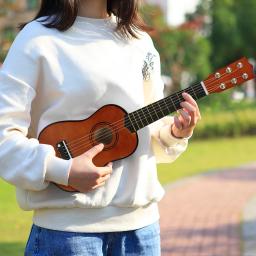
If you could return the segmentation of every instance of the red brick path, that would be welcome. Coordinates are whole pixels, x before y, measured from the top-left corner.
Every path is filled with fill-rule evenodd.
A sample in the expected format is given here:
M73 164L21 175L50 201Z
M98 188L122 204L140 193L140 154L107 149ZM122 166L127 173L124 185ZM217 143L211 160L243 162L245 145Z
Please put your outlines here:
M241 256L241 225L242 211L246 203L251 198L256 195L256 163L239 168L220 172L210 173L197 179L182 183L174 187L170 187L167 191L165 196L160 203L162 251L162 256L170 255L171 256Z

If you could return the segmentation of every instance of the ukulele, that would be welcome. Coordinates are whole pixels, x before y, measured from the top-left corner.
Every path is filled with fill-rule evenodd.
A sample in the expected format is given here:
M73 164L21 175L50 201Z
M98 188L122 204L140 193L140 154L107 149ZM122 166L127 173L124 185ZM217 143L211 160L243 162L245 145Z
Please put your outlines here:
M206 80L182 90L144 107L133 112L129 113L124 109L118 105L112 104L105 105L99 109L89 117L83 120L61 121L50 124L41 131L38 138L40 143L52 145L56 152L56 156L67 160L73 158L82 154L96 145L100 143L104 143L104 149L93 158L93 163L97 166L104 166L110 162L128 157L136 150L138 143L138 138L137 131L173 112L181 108L180 103L184 100L182 96L182 92L187 92L196 100L213 93L219 93L254 78L253 67L244 56L235 62L219 70L215 73L210 75ZM60 188L66 191L72 192L77 191L70 186L55 184Z

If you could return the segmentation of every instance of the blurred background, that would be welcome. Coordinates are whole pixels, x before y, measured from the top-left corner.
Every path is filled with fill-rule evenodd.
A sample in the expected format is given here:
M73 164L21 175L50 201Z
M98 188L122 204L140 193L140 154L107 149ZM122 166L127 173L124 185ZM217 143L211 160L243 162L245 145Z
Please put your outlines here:
M141 7L141 12L147 24L154 28L151 33L155 46L161 55L162 74L165 85L165 94L167 95L204 79L211 73L243 56L249 58L251 63L255 65L256 53L256 17L255 13L256 7L256 0L144 0ZM256 161L256 90L255 81L249 81L244 85L221 94L216 94L201 100L199 106L202 113L202 119L195 131L188 149L174 164L158 164L159 178L163 185L170 183L183 178L211 170L222 169ZM22 212L17 206L15 200L15 188L0 180L0 255L22 255L31 224L31 212ZM30 20L35 14L40 2L36 0L0 0L0 63L3 62L8 50L18 31L17 27L19 23Z

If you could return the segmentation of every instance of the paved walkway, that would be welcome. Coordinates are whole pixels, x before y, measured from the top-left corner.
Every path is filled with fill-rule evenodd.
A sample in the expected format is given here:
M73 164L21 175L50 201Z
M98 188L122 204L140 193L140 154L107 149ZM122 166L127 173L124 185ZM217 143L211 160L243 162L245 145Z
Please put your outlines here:
M170 255L171 256L243 256L245 254L241 252L244 245L241 238L243 235L241 223L246 205L256 194L256 163L235 169L218 172L211 172L196 178L186 180L177 184L172 185L166 188L166 194L160 204L162 248L162 256ZM249 226L256 220L250 220L252 223L246 223L246 219L243 224ZM256 256L256 254L246 254L252 256Z

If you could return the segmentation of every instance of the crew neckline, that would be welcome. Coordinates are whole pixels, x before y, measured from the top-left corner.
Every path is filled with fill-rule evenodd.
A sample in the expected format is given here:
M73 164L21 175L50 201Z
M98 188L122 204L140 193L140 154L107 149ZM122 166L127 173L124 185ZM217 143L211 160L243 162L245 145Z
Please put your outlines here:
M103 18L92 18L83 16L79 16L79 14L76 18L76 22L81 23L88 23L101 24L105 24L111 21L112 19L113 21L113 16L112 13L109 17Z

